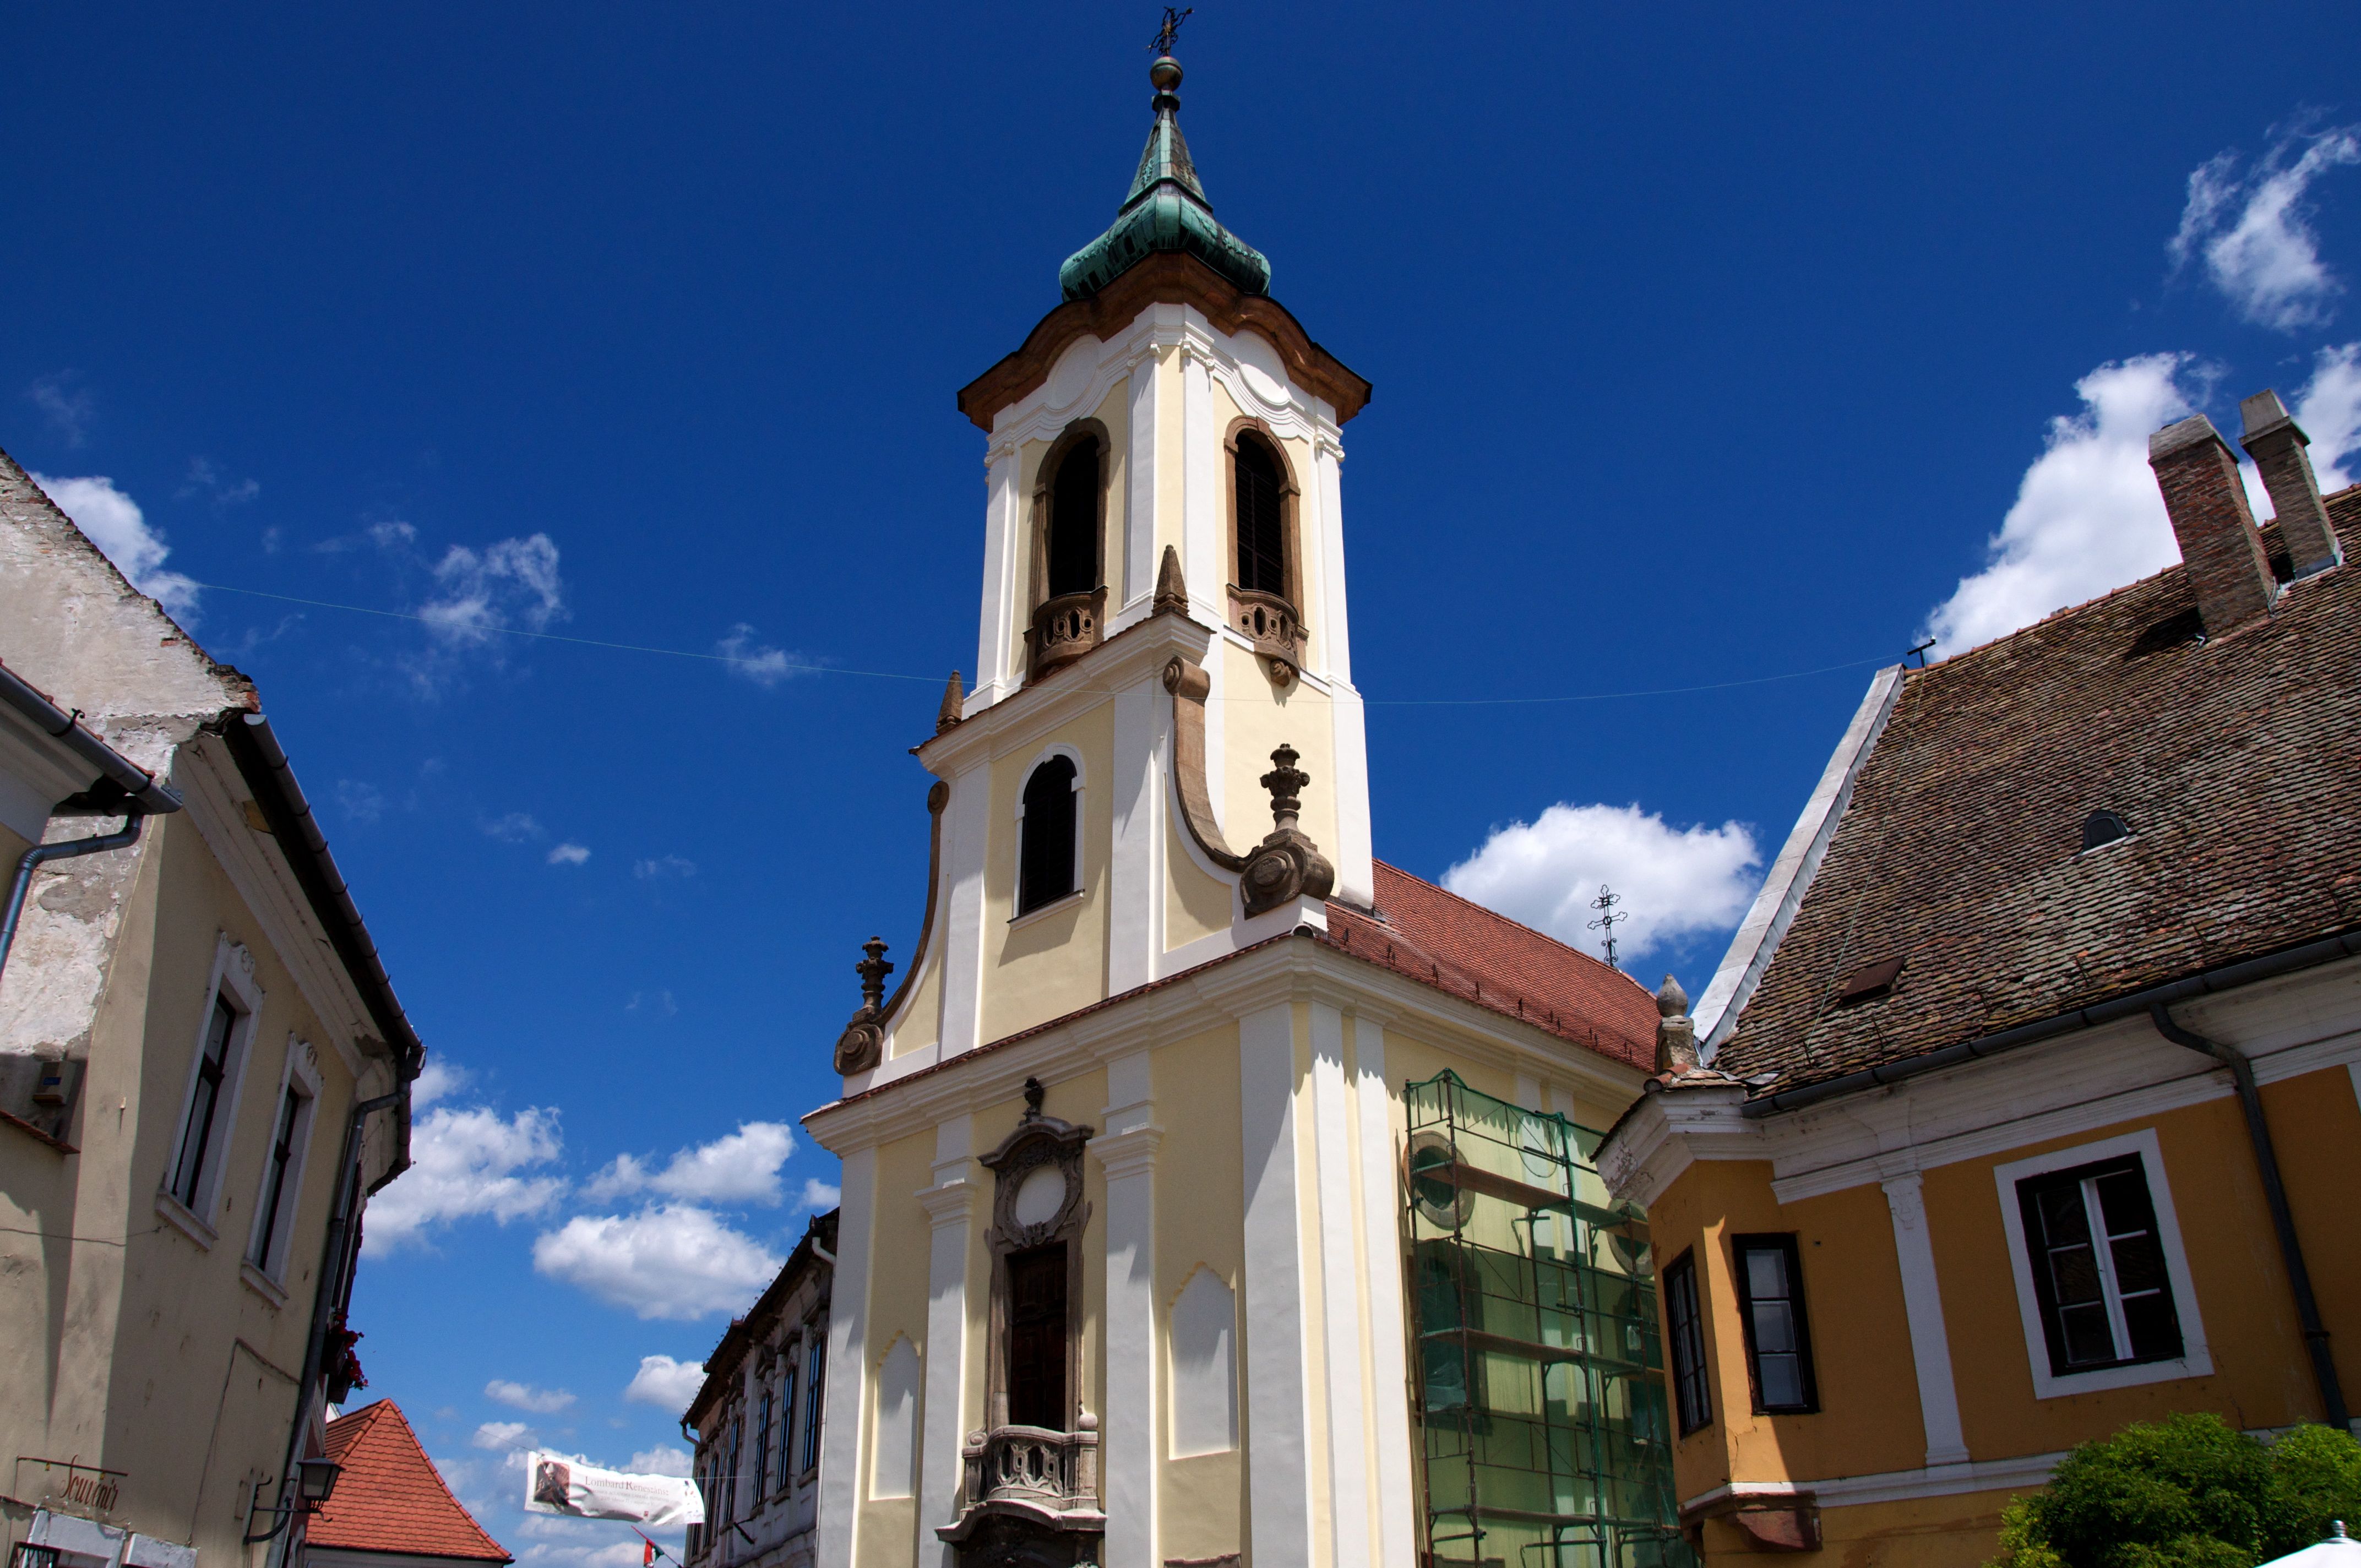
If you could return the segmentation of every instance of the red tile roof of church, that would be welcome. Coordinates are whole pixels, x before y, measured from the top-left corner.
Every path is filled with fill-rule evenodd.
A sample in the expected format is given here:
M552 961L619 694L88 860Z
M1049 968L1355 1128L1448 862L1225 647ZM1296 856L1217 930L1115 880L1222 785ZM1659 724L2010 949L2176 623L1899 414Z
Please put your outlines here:
M454 1497L395 1402L386 1398L327 1423L327 1453L343 1469L329 1503L309 1519L305 1541L310 1547L506 1563L514 1560Z
M1374 864L1377 907L1374 917L1336 903L1329 905L1327 942L1345 951L1643 1070L1653 1065L1656 1013L1652 995L1641 984L1596 958L1382 861Z

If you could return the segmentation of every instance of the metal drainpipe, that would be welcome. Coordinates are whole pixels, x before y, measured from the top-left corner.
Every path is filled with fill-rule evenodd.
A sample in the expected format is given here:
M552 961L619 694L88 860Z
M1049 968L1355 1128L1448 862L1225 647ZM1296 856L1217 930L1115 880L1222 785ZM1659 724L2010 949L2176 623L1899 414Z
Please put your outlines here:
M2151 1004L2150 1015L2158 1032L2172 1043L2209 1056L2230 1069L2242 1108L2319 1391L2324 1404L2328 1424L2342 1431L2351 1428L2348 1412L2296 1230L2250 1063L2240 1051L2188 1031L2173 1020L2163 1003Z
M349 1111L338 1167L337 1206L332 1215L324 1245L323 1256L298 1391L298 1398L284 1460L276 1504L286 1507L299 1448L311 1413L313 1390L322 1372L328 1324L335 1305L335 1299L347 1275L346 1251L359 1177L356 1168L360 1128L368 1115L399 1102L409 1080L399 1078L394 1091L356 1102ZM291 1560L297 1532L291 1527L280 1535L266 1563L276 1568Z
M8 897L4 918L0 918L0 970L4 971L33 874L48 861L88 855L133 845L139 839L146 812L135 804L126 808L124 826L113 834L32 846L21 858Z

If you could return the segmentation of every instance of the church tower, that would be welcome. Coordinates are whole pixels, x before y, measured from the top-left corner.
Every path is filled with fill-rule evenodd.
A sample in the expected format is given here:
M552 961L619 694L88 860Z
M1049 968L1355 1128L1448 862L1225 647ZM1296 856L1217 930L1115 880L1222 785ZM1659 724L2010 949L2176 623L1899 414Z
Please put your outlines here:
M1606 967L1373 859L1362 701L1352 676L1340 435L1371 390L1269 295L1270 264L1216 218L1179 126L1180 66L1156 59L1148 142L1112 225L1059 269L1061 302L958 400L987 441L980 637L972 687L955 677L924 743L933 850L917 941L901 956L867 945L861 1005L833 1047L843 1093L805 1123L844 1162L817 1525L823 1568L1213 1564L1411 1567L1441 1540L1469 1543L1467 1487L1428 1458L1414 1386L1472 1386L1412 1358L1421 1299L1402 1283L1422 1241L1405 1204L1404 1150L1461 1146L1412 1127L1418 1105L1498 1105L1517 1194L1532 1199L1554 1171L1566 1227L1503 1221L1503 1245L1575 1245L1576 1124L1606 1127L1638 1091L1653 1054L1648 993Z

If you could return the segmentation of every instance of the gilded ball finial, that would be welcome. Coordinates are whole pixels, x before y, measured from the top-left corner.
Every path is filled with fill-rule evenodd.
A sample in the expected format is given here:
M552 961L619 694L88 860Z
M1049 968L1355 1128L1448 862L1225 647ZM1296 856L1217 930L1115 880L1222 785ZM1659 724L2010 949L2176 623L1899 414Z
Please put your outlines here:
M1152 62L1150 69L1150 83L1160 93L1170 93L1177 89L1182 80L1182 70L1177 60L1168 55L1159 57Z

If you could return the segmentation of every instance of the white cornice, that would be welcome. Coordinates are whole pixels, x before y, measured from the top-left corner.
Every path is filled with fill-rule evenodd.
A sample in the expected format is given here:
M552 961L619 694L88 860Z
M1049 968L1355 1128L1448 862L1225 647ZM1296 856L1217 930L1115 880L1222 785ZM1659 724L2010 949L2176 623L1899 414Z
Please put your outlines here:
M202 733L178 749L172 781L184 795L183 812L261 927L264 938L291 976L357 1088L368 1064L355 1047L357 1040L375 1037L374 1025L351 978L333 957L334 948L269 834L251 828L247 817L247 793L217 738Z
M1600 1173L1619 1197L1651 1203L1693 1159L1761 1159L1772 1162L1773 1196L1784 1203L2156 1116L2235 1093L2225 1069L2158 1036L2147 1017L2136 1016L2002 1055L1756 1121L1738 1115L1739 1091L1679 1090L1649 1095L1624 1118L1599 1154ZM2224 993L2175 1010L2184 1025L2243 1051L2262 1084L2361 1061L2361 959L2349 959Z
M955 1115L972 1114L1016 1097L1028 1076L1052 1083L1075 1077L1128 1052L1185 1039L1283 1000L1315 1000L1383 1021L1388 1030L1425 1036L1461 1058L1505 1070L1545 1076L1561 1086L1611 1101L1637 1093L1644 1075L1542 1031L1309 938L1277 941L1109 1003L1029 1036L970 1052L851 1100L833 1102L808 1113L803 1123L818 1143L840 1155L934 1128Z
M1115 1179L1153 1170L1165 1131L1159 1126L1149 1124L1114 1134L1104 1134L1091 1140L1087 1147L1099 1159L1110 1179Z
M1175 655L1200 665L1213 642L1213 631L1186 616L1156 616L1107 641L1045 682L1027 685L989 705L970 712L959 724L923 743L917 751L921 763L939 777L950 779L981 762L1038 745L1059 729L1144 680L1159 679L1165 665Z

